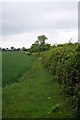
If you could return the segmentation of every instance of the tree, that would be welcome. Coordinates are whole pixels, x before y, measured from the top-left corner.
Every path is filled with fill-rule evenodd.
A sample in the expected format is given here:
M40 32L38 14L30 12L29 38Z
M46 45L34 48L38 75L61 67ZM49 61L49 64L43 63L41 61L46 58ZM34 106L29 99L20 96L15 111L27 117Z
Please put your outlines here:
M40 45L44 45L46 40L48 39L45 35L41 35L37 37L38 41L39 41Z
M22 49L18 48L15 48L14 51L20 51Z
M45 44L45 50L49 50L49 49L51 46L51 44L47 44L49 43Z
M6 49L4 48L2 48L2 51L6 51Z
M22 47L22 51L26 51L26 48L24 47Z
M7 51L9 51L9 48L6 48Z
M31 52L39 52L39 42L37 41L36 40L34 44L32 44L31 48Z
M35 44L39 45L39 41L37 40L36 39Z
M37 38L39 42L39 53L43 51L45 51L45 43L46 45L45 41L48 39L45 35L41 35L37 37Z
M50 44L47 43L47 45L45 42L48 38L44 35L40 35L39 37L38 35L36 42L35 40L34 44L32 44L31 48L31 52L39 52L39 53L43 51L48 50L50 48Z
M12 52L14 49L13 45L11 48Z

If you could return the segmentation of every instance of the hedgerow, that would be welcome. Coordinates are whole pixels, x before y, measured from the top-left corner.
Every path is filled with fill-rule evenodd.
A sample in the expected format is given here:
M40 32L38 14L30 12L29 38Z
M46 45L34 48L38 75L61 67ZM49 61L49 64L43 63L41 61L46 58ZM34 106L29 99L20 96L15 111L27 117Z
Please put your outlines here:
M53 47L51 47L51 49L47 51L42 54L42 62L49 72L54 76L56 76L56 77L58 81L61 85L63 94L64 94L71 104L74 110L75 109L77 111L77 115L79 118L80 114L80 44L76 43L74 44L68 44L60 45Z

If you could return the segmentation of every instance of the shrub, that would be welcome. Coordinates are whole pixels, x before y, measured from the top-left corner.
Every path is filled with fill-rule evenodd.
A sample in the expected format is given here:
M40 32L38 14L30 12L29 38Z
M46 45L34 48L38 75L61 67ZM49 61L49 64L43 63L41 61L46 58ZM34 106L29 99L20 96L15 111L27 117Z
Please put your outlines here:
M42 62L49 72L51 72L51 74L56 75L58 79L57 79L59 83L60 83L62 87L62 91L66 97L71 98L71 102L73 106L74 109L77 109L77 113L79 113L80 109L80 44L76 43L78 44L69 44L59 45L55 47L53 47L49 50L43 53L42 56Z

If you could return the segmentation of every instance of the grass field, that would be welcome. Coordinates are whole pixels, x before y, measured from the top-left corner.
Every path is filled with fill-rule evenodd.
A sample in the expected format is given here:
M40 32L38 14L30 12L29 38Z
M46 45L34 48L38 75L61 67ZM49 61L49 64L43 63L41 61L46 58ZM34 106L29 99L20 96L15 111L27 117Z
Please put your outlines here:
M0 120L2 117L2 51L0 49Z
M52 76L44 69L41 63L40 58L32 56L27 56L21 53L3 53L3 83L5 83L5 86L3 88L3 118L72 118L73 116L73 112L71 108L63 98L63 97L61 94L61 90L59 84L55 81L57 80L53 80ZM22 73L21 74L20 78L16 77L18 73ZM14 79L14 81L16 82L11 81L13 77ZM10 84L8 84L6 82L7 79L8 83L10 82ZM21 63L22 65L23 66L19 67ZM19 72L14 72L17 70ZM13 56L14 59L12 59ZM5 70L9 69L8 70L8 71ZM12 73L12 75L9 74ZM10 77L7 76L11 75L10 76ZM18 82L15 81L18 80ZM11 82L13 83L12 85ZM12 57L10 57L11 55ZM6 64L7 62L7 66ZM16 66L16 70L15 68ZM4 75L5 73L5 77ZM23 72L24 71L26 72Z
M3 57L2 62L3 70L2 68L3 73L2 71L3 82L2 82L4 87L5 86L8 84L10 84L14 82L18 82L20 77L21 77L26 70L29 70L32 65L35 58L32 56L26 56L25 54L18 52L6 52L8 51L2 53L2 59Z

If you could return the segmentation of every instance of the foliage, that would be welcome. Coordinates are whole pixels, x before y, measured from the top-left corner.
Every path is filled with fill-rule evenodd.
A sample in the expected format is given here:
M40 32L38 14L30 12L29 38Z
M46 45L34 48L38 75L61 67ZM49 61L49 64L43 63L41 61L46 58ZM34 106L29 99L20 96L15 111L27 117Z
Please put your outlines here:
M24 47L23 46L21 50L23 51L27 51L28 50Z
M15 47L11 46L11 50L14 50L14 48Z
M19 118L17 119L22 118L39 118L43 119L48 118L72 118L73 116L73 112L70 106L65 103L65 101L62 102L62 95L59 93L61 92L60 85L55 81L56 80L52 81L52 75L48 73L49 72L45 69L44 68L39 57L30 56L24 55L18 52L19 53L12 53L14 54L12 55L18 59L17 64L19 64L19 60L20 58L23 63L20 64L25 64L25 62L24 61L26 61L26 64L29 65L25 68L27 68L24 74L19 78L19 82L17 84L16 82L12 84L9 85L9 84L4 87L3 88L3 103L2 115L4 119L9 118L14 118L12 119ZM10 64L8 63L8 67L12 69L12 68L11 64L15 65L14 61L10 61L13 62ZM8 56L6 57L11 57L10 53L4 55ZM20 69L19 65L17 65L18 69ZM7 72L9 73L8 76L10 73L10 71ZM53 108L54 110L56 112L53 112ZM26 59L23 61L22 59ZM9 58L9 60L12 59L10 58ZM5 73L4 70L3 72ZM21 54L21 56L19 55ZM7 64L3 64L5 65ZM9 68L5 68L7 69Z
M32 53L33 52L39 52L39 45L40 44L36 43L36 40L34 44L32 44L30 52Z
M40 53L44 51L49 49L50 48L50 44L47 43L46 45L45 41L48 39L45 35L41 35L37 37L37 42L36 40L34 44L32 44L31 49L30 51L33 52L39 52Z
M46 40L48 39L45 35L41 35L37 37L38 41L39 41L40 45L44 45Z
M56 76L58 81L61 85L62 87L62 91L65 96L69 98L71 98L71 100L70 100L73 107L75 109L78 111L80 111L80 44L76 43L74 44L69 44L59 45L55 47L53 47L48 51L43 53L42 56L42 62L45 66L53 75L54 76Z

